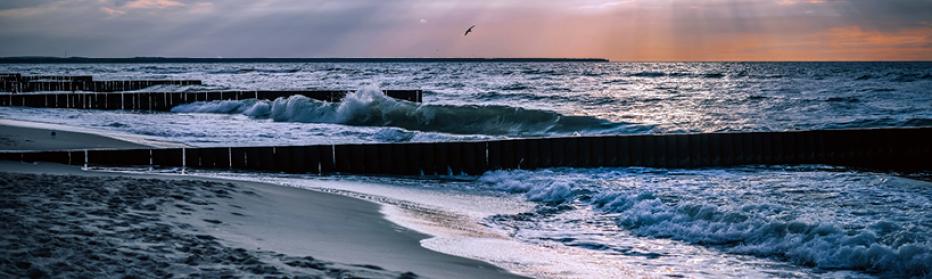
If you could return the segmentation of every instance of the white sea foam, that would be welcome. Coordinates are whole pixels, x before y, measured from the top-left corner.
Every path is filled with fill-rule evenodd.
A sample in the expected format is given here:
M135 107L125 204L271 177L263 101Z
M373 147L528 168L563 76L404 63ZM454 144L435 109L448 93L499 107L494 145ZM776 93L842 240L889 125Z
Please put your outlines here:
M923 220L894 221L902 218L848 221L823 217L821 221L804 213L812 211L824 216L841 215L832 208L823 208L780 205L787 196L742 197L743 192L730 192L726 189L710 190L725 198L726 203L702 200L706 194L701 191L690 192L695 198L681 196L682 192L670 191L665 187L653 187L657 181L625 181L623 187L607 185L613 180L624 180L628 174L605 170L560 172L562 171L499 171L487 173L480 178L480 182L504 191L522 193L529 200L543 204L538 211L545 215L554 210L551 206L570 204L582 204L602 213L616 215L615 224L639 236L671 239L710 247L729 253L783 259L802 266L809 266L825 270L853 270L890 276L932 276L932 244L926 237L927 227L915 227L909 223ZM876 208L864 208L879 216L904 213L883 211L902 210L888 207ZM779 184L761 185L761 187L787 187ZM809 187L817 187L819 182L811 180ZM692 182L684 182L682 187L688 188ZM841 194L858 195L857 191ZM882 189L884 185L869 185ZM730 174L716 173L719 177ZM840 202L827 200L836 205ZM824 194L815 192L808 195ZM882 193L889 196L895 193Z
M230 113L242 113L247 104L246 101L217 101L213 102L198 102L179 105L171 109L172 112L181 113L202 113L207 112Z
M538 278L648 278L652 276L688 274L692 272L706 273L708 277L733 277L737 278L758 277L767 273L754 270L721 270L728 265L708 259L703 260L702 251L693 251L699 256L689 258L689 262L676 267L662 266L642 266L628 258L572 246L537 245L501 235L501 231L482 225L484 219L496 214L519 214L533 209L533 204L523 201L519 197L492 192L478 192L469 190L473 182L461 181L433 181L386 178L346 177L333 178L301 175L238 173L234 174L199 172L195 175L265 182L309 189L369 200L383 205L382 212L389 220L407 228L427 234L432 237L421 240L421 245L429 249L449 254L486 261L520 274Z
M504 106L474 106L428 105L398 100L388 97L379 89L372 87L366 87L347 95L341 102L330 102L320 101L297 95L272 101L249 99L251 100L199 102L177 106L171 110L176 113L211 113L242 114L258 118L270 118L277 122L323 123L358 126L396 127L413 131L436 132L455 134L527 136L542 135L561 135L577 133L600 134L644 132L650 130L649 126L612 122L589 116L569 116L542 110L533 110Z

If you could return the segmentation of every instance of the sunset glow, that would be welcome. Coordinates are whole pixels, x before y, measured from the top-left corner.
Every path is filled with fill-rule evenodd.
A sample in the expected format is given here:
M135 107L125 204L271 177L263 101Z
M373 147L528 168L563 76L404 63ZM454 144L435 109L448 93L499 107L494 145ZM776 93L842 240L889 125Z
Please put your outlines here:
M258 57L601 57L617 60L932 60L932 1L775 0L771 1L732 0L690 1L665 0L655 1L632 0L516 1L320 1L272 0L256 1L116 0L29 1L14 0L0 4L0 56L43 55L48 56L135 56ZM477 25L475 33L462 37L463 30L473 24Z

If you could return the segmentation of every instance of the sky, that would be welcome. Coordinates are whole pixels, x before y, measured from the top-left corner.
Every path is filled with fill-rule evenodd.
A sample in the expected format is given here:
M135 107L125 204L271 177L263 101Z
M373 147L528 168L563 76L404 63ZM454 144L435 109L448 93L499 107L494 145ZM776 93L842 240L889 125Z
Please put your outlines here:
M536 0L431 0L350 0L328 1L306 0L2 0L0 6L0 56L63 56L110 57L159 56L168 57L595 57L623 61L737 61L932 60L932 0ZM470 25L476 25L473 33L463 37L463 33Z

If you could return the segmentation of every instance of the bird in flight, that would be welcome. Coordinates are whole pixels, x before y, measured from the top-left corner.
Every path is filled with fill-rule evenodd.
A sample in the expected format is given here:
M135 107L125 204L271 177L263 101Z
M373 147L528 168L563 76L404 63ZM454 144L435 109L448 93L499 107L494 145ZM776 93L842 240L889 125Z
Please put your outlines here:
M470 33L471 33L473 29L476 26L474 25L473 25L467 29L464 34L464 36L466 36Z

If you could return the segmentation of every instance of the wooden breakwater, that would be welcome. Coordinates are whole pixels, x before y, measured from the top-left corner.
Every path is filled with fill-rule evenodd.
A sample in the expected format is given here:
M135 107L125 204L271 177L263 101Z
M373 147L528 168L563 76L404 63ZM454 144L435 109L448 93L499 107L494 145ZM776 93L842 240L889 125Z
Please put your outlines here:
M635 166L665 168L694 168L745 165L777 165L822 164L881 170L931 171L932 165L932 128L891 128L887 129L870 129L684 134L545 138L481 141L425 143L340 144L334 145L193 148L106 150L79 150L0 153L0 160L41 161L90 166L148 166L158 168L187 168L324 174L397 175L477 175L489 170L510 169L532 169L558 167L614 167Z
M39 75L31 76L14 73L9 73L5 74L0 74L0 92L11 92L15 93L24 92L60 91L73 92L81 91L84 92L111 92L132 91L139 90L158 85L174 85L178 86L199 85L203 83L199 80L94 80L92 76L73 76L63 75L59 76L51 75Z
M0 106L14 106L40 108L62 108L85 109L119 110L160 111L169 111L176 105L202 101L233 100L258 99L273 100L280 97L285 98L295 95L302 95L312 99L335 102L340 100L352 91L345 90L314 90L276 91L263 90L259 91L211 91L189 92L127 92L105 93L50 93L28 94L6 94L0 95ZM421 102L423 95L422 90L382 90L386 95L393 98L415 102Z

